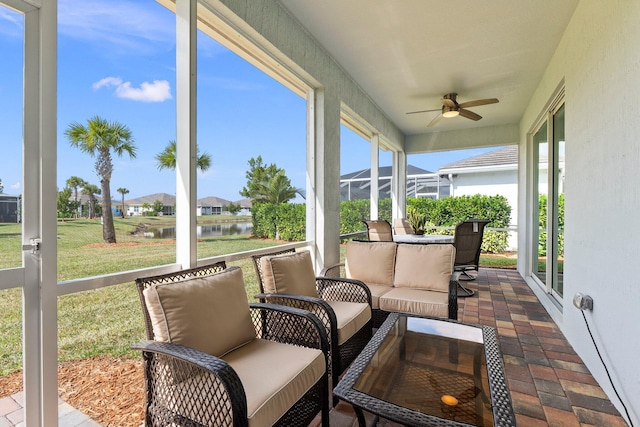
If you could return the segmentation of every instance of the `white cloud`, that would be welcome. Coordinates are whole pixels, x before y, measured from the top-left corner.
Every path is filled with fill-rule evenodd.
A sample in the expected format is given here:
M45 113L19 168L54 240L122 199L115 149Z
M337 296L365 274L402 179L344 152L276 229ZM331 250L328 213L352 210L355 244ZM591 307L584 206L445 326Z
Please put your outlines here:
M10 188L14 190L16 190L20 188L21 186L20 182L16 182L15 184L10 185Z
M97 82L92 85L93 89L96 90L104 86L118 86L122 84L122 79L118 77L106 77Z
M123 82L121 78L117 77L106 77L93 84L92 87L96 90L106 86L115 86L115 93L117 97L132 100L146 102L162 102L172 98L170 85L167 80L155 80L151 83L147 82L143 82L139 88L133 87L131 82Z

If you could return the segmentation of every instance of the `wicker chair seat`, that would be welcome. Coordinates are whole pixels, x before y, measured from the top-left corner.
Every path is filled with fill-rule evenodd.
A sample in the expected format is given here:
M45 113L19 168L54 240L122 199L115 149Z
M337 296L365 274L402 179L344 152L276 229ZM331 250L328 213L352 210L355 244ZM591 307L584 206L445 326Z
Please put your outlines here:
M256 339L222 357L236 372L244 386L247 398L247 410L249 421L249 426L271 426L286 413L289 408L317 382L322 378L326 371L324 355L321 350L294 346L266 340Z
M356 303L341 301L326 301L333 310L336 316L336 323L338 335L338 345L344 344L361 329L368 325L371 319L371 307L366 303Z

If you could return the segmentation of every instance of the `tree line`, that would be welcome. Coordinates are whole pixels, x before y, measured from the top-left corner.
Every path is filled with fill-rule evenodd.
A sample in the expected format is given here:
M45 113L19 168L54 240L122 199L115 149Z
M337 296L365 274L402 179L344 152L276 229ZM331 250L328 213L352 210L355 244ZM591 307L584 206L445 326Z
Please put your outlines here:
M103 238L106 243L116 243L116 237L113 216L110 183L114 169L112 158L114 154L119 157L128 155L132 159L136 158L137 148L131 131L127 126L117 122L110 122L98 116L93 116L84 124L73 122L64 130L71 146L95 158L94 168L100 183L100 187L76 176L67 179L65 187L58 192L58 215L67 218L82 216L89 218L102 216ZM284 170L273 164L265 165L261 156L249 160L249 169L246 173L247 185L240 191L240 195L250 199L254 203L285 203L303 192L292 186ZM155 158L159 170L176 168L176 143L173 139ZM201 171L205 171L211 166L211 156L206 152L201 154L197 146L196 151L196 165ZM121 186L116 191L121 194L121 211L124 216L125 210L124 198L130 190ZM78 196L80 193L89 197L89 205L84 209ZM232 203L227 208L230 213L238 212L241 206ZM97 204L97 196L102 196L102 204ZM162 210L162 206L157 206L152 208Z

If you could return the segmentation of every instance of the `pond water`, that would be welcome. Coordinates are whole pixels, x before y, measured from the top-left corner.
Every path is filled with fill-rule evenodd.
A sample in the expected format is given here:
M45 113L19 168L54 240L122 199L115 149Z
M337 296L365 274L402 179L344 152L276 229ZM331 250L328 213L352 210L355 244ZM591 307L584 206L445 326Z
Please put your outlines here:
M202 225L197 226L197 237L200 238L220 236L252 234L252 222L239 222L237 223L226 223ZM144 232L144 236L148 238L165 239L170 239L175 238L175 227L163 227L161 228L149 228Z

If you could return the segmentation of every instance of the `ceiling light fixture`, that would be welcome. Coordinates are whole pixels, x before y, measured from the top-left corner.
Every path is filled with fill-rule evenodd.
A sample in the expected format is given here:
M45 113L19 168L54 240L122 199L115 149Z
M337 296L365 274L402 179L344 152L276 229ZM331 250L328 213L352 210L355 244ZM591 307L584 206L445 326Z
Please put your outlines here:
M442 116L446 118L450 118L455 117L459 115L459 108L446 106L442 106Z

